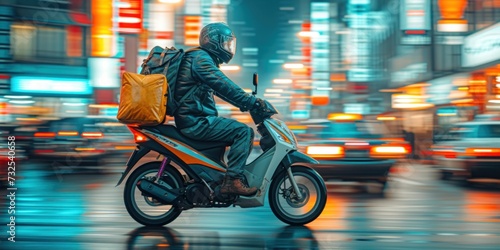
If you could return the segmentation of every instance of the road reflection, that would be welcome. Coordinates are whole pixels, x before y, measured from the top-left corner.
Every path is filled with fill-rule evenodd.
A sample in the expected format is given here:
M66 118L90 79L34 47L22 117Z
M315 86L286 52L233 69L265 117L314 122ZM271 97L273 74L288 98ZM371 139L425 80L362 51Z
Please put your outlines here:
M134 230L129 233L129 237L127 241L127 249L131 250L140 248L145 249L161 248L174 249L184 249L184 245L190 243L185 243L181 238L180 233L172 229L165 227L142 227ZM210 249L212 247L209 245L205 245L206 249ZM218 235L217 238L217 242L216 247L218 244Z
M465 194L466 198L465 199L466 203L464 206L464 220L474 222L481 222L500 223L500 194L498 193L487 192L478 190L474 190Z
M201 249L205 250L220 249L221 245L229 246L233 249L271 249L278 250L282 249L293 250L301 250L320 249L319 244L315 237L313 232L307 226L287 226L282 228L275 233L270 235L272 237L259 239L254 238L242 237L247 240L240 239L237 243L220 242L225 240L221 237L217 231L202 231L196 232L192 230L188 232L183 233L168 227L140 227L130 232L127 242L127 249L176 249L189 250ZM229 238L224 241L230 241Z
M39 164L25 165L18 172L16 207L16 245L12 248L1 244L0 249L30 249L42 245L52 249L236 249L375 249L367 245L375 242L391 249L404 249L408 244L432 244L431 249L450 249L450 245L464 245L472 249L498 249L500 213L500 193L498 189L460 186L449 182L442 182L432 179L432 171L427 175L421 170L412 182L391 182L385 196L353 188L331 186L326 206L322 214L314 221L305 227L287 226L279 221L271 212L268 204L261 208L245 209L234 207L219 209L195 209L186 211L167 227L153 228L141 227L126 212L122 199L123 187L115 187L119 174L66 174L56 173ZM0 210L7 211L8 204L4 200L0 204ZM5 197L7 189L2 189L0 194ZM421 249L413 245L413 249Z

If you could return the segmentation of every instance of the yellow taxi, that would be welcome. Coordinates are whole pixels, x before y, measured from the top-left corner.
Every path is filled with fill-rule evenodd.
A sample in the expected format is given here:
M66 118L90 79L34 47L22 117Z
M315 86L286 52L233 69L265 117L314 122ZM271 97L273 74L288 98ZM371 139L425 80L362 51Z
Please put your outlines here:
M298 134L300 150L319 161L315 168L326 181L332 180L366 182L367 181L380 183L385 188L389 173L391 168L396 164L398 160L406 157L411 151L409 144L402 139L401 135L392 135L381 121L364 119L362 115L356 114L333 113L328 115L328 119L316 120L310 120L302 123L305 129L305 133Z

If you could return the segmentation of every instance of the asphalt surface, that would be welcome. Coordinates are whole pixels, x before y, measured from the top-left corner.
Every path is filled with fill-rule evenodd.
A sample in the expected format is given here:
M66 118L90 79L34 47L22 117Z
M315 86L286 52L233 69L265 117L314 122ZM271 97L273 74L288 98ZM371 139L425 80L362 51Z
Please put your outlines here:
M21 162L17 165L15 190L1 189L2 199L0 216L2 224L0 249L500 249L500 187L490 184L465 187L456 182L441 181L432 167L416 164L400 168L391 179L384 194L377 185L359 185L355 183L330 183L327 205L321 216L313 222L303 227L291 227L276 219L267 203L264 207L245 209L237 207L223 208L195 209L183 212L173 223L161 228L146 228L137 223L126 212L122 198L123 186L115 187L122 170L119 166L101 166L106 170L99 173L89 169L72 167L66 169L44 164ZM11 237L12 231L12 220L15 224L15 238ZM15 199L15 208L9 208L13 195ZM13 214L7 214L15 209L15 221L10 218Z

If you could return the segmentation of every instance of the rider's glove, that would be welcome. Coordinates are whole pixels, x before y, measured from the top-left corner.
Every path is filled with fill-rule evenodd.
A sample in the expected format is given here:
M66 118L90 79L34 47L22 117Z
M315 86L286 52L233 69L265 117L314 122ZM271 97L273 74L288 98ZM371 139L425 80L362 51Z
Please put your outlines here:
M261 98L256 98L256 100L252 106L248 107L241 107L240 110L241 112L250 111L260 111L260 108L258 107L262 107L265 106L264 100L260 99Z
M262 99L258 98L256 98L256 101L253 106L252 111L255 112L263 114L269 113L273 112L269 109L269 105L267 105L266 101Z
M253 106L252 109L258 111L262 111L266 106L266 104L264 100L260 98L256 98L256 101Z

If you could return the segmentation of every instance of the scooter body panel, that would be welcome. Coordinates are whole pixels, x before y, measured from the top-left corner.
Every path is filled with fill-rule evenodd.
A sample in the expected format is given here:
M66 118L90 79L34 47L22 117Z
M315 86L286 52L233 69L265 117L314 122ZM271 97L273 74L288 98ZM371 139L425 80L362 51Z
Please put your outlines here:
M263 206L265 203L265 194L274 174L282 161L288 153L297 149L296 141L293 135L288 132L282 126L279 120L267 119L263 122L276 143L276 145L264 153L245 167L245 174L250 185L259 187L260 191L254 197L248 197L242 196L234 203L242 208ZM287 139L283 138L284 136L288 137Z
M263 123L276 143L273 147L259 155L255 160L245 166L245 175L250 186L254 186L259 187L259 192L255 195L250 197L240 196L234 204L243 208L263 206L265 203L265 195L273 177L280 164L289 153L297 150L297 142L292 132L288 130L282 121L271 119L266 119ZM146 129L140 129L138 130L152 140L152 142L146 143L144 145L166 156L173 156L175 160L180 161L180 165L188 174L192 178L197 180L214 181L220 181L228 170L221 164L217 163L190 146L177 140L170 138L166 135L159 134ZM161 149L157 149L160 145Z
M190 165L199 165L203 166L222 172L226 172L226 168L215 162L196 150L189 146L181 142L167 137L167 136L159 134L146 130L140 131L147 135L161 145L167 150L178 156L185 164Z

